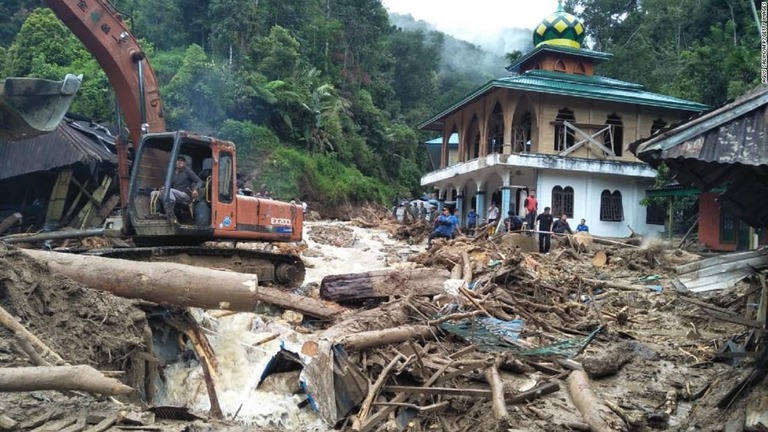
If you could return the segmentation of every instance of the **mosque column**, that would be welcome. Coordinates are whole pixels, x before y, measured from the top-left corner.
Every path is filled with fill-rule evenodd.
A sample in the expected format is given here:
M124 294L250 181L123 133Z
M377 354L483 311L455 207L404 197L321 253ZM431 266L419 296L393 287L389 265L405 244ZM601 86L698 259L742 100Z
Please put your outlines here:
M443 188L441 188L438 193L438 197L437 214L441 214L443 208L445 204L445 196L447 189Z
M503 184L501 190L501 217L505 219L508 215L508 211L512 210L511 201L511 182L512 174L508 173L503 176Z

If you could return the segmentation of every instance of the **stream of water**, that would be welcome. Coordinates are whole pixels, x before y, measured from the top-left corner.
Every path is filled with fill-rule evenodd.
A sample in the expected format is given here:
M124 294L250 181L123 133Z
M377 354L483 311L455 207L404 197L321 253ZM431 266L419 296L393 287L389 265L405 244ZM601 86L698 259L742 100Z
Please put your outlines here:
M274 392L257 388L267 364L280 350L283 343L300 344L310 336L293 330L290 313L280 315L278 311L265 310L262 314L240 313L227 315L221 311L194 310L194 314L205 329L210 329L209 338L219 364L220 373L215 381L218 399L225 417L243 425L294 431L310 431L317 432L331 430L309 407L298 408L305 396L284 391ZM385 268L397 261L398 252L401 256L408 251L409 246L389 239L388 233L378 230L358 228L343 222L307 222L304 234L310 252L303 258L307 266L306 283L319 283L326 274L353 273ZM166 379L164 388L159 392L157 403L189 407L192 411L206 413L210 405L201 368L194 361L192 364L176 363L164 369ZM349 227L354 240L349 248L316 243L312 238L310 229L315 226ZM276 338L263 343L277 334Z

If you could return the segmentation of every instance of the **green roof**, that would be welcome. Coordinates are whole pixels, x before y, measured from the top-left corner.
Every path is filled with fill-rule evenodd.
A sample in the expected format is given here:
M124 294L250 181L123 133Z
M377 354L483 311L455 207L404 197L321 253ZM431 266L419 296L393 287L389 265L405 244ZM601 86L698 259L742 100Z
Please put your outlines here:
M425 128L470 102L494 89L503 88L548 94L600 100L693 112L701 112L711 109L707 105L656 93L645 91L642 85L595 75L583 75L541 70L529 70L524 73L492 80L469 94L451 106L419 125L419 128Z
M595 63L612 58L612 54L592 50L571 48L567 47L544 44L530 51L516 60L505 68L511 72L519 72L521 65L528 60L542 52L551 52L559 54L567 54L580 57L592 59Z

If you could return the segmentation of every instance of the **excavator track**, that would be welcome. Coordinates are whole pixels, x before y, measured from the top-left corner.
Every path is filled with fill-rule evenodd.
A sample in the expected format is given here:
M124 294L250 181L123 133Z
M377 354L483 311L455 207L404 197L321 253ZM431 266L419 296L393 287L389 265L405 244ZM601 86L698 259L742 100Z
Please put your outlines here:
M87 255L151 262L171 262L215 269L221 269L257 275L259 284L269 284L288 289L299 288L303 283L305 275L305 266L300 257L295 255L273 253L256 250L228 248L218 248L195 246L157 246L152 247L117 248L105 249L92 249L82 252Z

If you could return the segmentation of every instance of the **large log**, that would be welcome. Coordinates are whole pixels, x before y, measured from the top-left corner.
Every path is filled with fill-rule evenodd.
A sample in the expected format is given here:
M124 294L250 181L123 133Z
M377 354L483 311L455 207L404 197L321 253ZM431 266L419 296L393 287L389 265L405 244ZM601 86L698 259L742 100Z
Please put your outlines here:
M593 432L609 432L617 430L621 430L621 423L617 416L604 404L602 400L595 395L590 386L590 381L586 372L579 370L571 372L567 380L569 392L574 403L582 415L584 420L590 427Z
M107 377L92 367L84 365L77 366L27 367L17 368L0 368L0 392L18 392L48 390L77 390L106 395L123 395L131 393L133 389L116 379Z
M94 289L107 291L121 297L142 299L157 303L200 308L252 312L259 303L266 303L286 309L294 310L313 317L331 319L347 309L338 305L258 285L256 275L210 269L175 263L137 262L119 259L32 250L22 250L28 255L47 264L51 270Z
M21 213L14 213L0 222L0 235L1 235L17 224L23 220L23 217Z
M368 299L410 295L419 296L432 296L443 292L443 283L451 276L449 271L440 269L425 268L423 269L399 270L389 269L350 274L329 275L323 278L320 289L321 298L337 302L354 301Z

